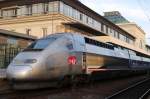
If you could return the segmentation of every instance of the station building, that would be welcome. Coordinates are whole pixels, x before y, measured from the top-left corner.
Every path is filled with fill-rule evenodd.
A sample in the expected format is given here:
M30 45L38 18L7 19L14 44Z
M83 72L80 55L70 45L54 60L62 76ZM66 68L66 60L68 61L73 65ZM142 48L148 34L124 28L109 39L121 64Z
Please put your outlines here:
M4 46L5 45L13 47L17 48L15 47L23 48L27 47L29 44L35 40L36 40L36 37L32 36L29 36L25 34L14 32L6 30L0 29L0 46Z
M26 48L29 44L35 40L36 40L36 37L32 36L29 36L25 34L14 32L6 30L4 30L0 29L0 71L2 68L6 68L13 58L14 57L15 57L17 53L21 51L22 49ZM0 72L1 74L1 70Z
M4 1L0 1L0 29L3 29L11 31L15 31L24 34L31 35L35 36L39 38L44 37L50 34L64 32L72 32L87 35L93 37L98 40L106 42L109 42L120 45L139 52L145 54L150 54L146 51L137 47L136 46L136 36L121 28L97 13L92 10L77 0L6 0Z
M135 39L136 37L134 44L135 42L135 47L142 51L143 50L147 51L148 54L150 49L150 48L146 43L146 34L142 28L136 24L137 23L131 22L129 21L125 18L117 11L112 11L110 12L104 12L104 17L118 26L126 31L132 35L134 35Z
M146 50L149 54L150 52L150 45L147 44L146 46Z

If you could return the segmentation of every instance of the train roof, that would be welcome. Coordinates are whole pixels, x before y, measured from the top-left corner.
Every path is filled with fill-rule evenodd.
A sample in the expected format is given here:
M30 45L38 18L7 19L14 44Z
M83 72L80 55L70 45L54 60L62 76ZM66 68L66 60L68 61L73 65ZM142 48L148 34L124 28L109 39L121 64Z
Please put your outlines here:
M94 43L95 43L99 42L109 46L115 47L119 47L123 48L134 51L134 53L135 51L137 55L150 58L150 56L136 51L132 49L127 48L113 43L111 42L107 42L107 43L100 41L97 40L93 38L86 35L80 34L69 32L61 32L63 33L59 33L51 34L44 38L40 38L42 39L49 38L53 36L55 36L59 35L57 36L62 35L73 35L82 36L83 38L87 38L94 41ZM93 43L93 42L92 41L92 43Z
M97 41L99 40L94 39L94 38L83 34L79 34L71 32L64 32L60 33L57 33L48 35L46 38L47 38L57 35L77 35L78 37L78 35L92 39L96 41ZM110 45L114 45L109 43L104 42L103 43ZM98 41L100 42L102 42L102 41Z
M63 33L59 33L51 34L44 38L40 38L43 39L48 38L54 36L55 36L59 35L57 36L62 35L75 35L79 36L79 35L83 37L84 39L85 37L96 41L99 42L112 46L115 46L113 44L100 41L97 40L92 37L82 34L79 34L71 32L61 32Z

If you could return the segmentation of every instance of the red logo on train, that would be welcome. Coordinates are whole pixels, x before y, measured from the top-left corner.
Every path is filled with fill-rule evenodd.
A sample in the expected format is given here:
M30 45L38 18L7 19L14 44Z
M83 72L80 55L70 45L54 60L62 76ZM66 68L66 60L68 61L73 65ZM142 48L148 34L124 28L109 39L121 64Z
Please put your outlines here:
M68 59L68 64L71 65L75 65L77 61L76 57L74 56L69 56Z

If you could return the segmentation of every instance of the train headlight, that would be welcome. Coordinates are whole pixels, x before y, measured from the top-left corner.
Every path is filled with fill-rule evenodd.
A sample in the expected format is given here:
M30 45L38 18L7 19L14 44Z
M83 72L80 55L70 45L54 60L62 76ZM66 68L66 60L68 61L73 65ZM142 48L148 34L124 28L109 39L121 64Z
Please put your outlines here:
M36 63L38 61L35 59L27 59L23 62L25 63L32 64L32 63Z
M22 76L24 76L28 74L28 71L23 71L19 74Z

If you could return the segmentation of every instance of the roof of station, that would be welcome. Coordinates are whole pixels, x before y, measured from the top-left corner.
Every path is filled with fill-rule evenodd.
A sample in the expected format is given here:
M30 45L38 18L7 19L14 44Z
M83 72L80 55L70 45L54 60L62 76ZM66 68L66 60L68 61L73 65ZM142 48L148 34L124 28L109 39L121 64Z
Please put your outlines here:
M38 39L34 36L28 35L21 33L11 31L0 29L0 35L10 36L20 38L31 40L33 40Z

